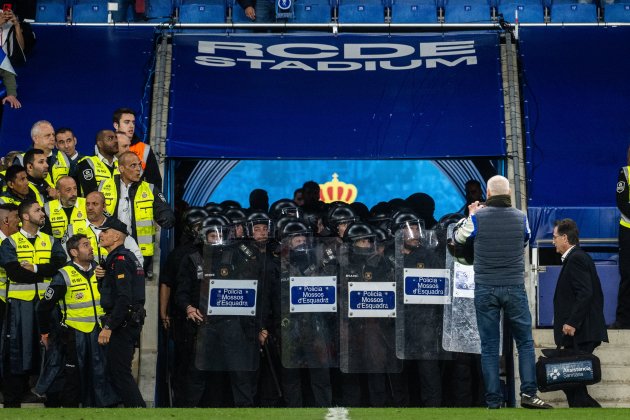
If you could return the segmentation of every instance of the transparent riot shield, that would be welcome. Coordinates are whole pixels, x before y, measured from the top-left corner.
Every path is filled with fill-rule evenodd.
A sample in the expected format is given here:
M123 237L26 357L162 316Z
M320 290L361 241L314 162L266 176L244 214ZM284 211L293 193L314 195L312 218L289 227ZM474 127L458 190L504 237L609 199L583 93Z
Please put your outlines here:
M199 309L205 319L199 324L197 333L195 363L198 370L215 371L254 371L258 369L260 354L259 334L267 307L264 282L265 264L264 252L260 252L253 241L240 241L230 245L205 245L203 255L203 278L200 283L200 298Z
M340 327L340 370L345 373L396 373L402 371L402 361L397 358L395 349L397 305L396 294L396 284L393 265L381 255L375 252L368 255L358 254L351 244L344 244L339 248Z
M446 251L446 266L451 269L451 275L449 280L451 285L451 299L450 304L445 306L443 324L444 333L442 342L444 349L454 352L481 354L480 339L476 319L474 299L474 292L475 286L473 265L464 264L453 257L450 253ZM447 230L447 237L452 238L455 224L450 224ZM503 328L499 328L502 336ZM503 347L500 346L500 353Z
M287 368L326 368L338 366L338 312L337 263L329 264L329 258L323 258L324 244L308 235L297 234L283 239L281 246L280 304L281 310L280 334L281 342L281 358L283 366Z
M397 297L400 303L396 324L396 354L402 360L444 360L452 358L452 354L442 348L444 307L450 303L450 270L446 267L443 253L439 253L437 235L432 231L418 231L421 229L400 229L395 234L395 267L397 283Z

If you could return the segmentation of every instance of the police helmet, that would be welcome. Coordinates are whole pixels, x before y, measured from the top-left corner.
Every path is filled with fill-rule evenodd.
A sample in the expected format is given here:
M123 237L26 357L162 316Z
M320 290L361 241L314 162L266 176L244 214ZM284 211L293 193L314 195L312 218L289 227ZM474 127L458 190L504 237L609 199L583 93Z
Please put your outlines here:
M285 198L277 201L272 204L270 208L270 214L273 219L276 220L284 216L289 216L300 217L300 210L298 205L293 201L289 199Z
M204 243L215 246L229 244L232 238L232 230L230 226L230 221L224 216L216 214L212 214L204 219L200 230L201 239Z
M185 211L182 215L182 219L184 224L183 229L183 233L191 237L196 237L204 219L209 215L203 208L199 207L191 207Z
M220 203L220 207L221 207L226 211L230 209L240 209L242 208L241 204L234 200L226 200Z
M245 225L247 218L247 216L244 210L239 208L230 208L225 210L223 214L227 219L229 219L232 226L235 239L239 239L245 237Z
M327 217L328 227L334 232L338 232L338 226L343 223L351 223L357 221L358 219L353 209L346 204L333 207L329 209Z
M362 222L353 222L346 229L343 238L344 242L352 244L352 249L355 254L368 255L375 253L376 249L375 247L376 241L376 234L373 229L369 224Z
M371 227L375 234L377 244L384 244L391 239L391 235L388 234L384 229L377 227Z
M216 203L212 202L205 204L204 209L210 214L219 214L223 213L224 210L222 206Z
M419 246L421 241L424 236L424 221L415 214L411 212L399 212L393 216L392 222L389 230L394 234L402 235L402 239L406 241L419 241L413 246Z
M273 238L274 233L273 230L274 225L268 214L264 212L254 212L247 217L247 234L249 238L254 239L255 227L261 225L266 226L267 230L267 234L266 238L262 238L261 240Z
M450 213L441 217L438 222L437 228L440 229L445 229L451 224L456 223L466 216L459 213Z
M239 208L229 208L224 211L223 215L230 220L233 225L240 224L244 225L247 220L247 215L243 209Z
M311 234L309 227L302 221L296 218L288 218L281 228L281 235L282 239L292 236L307 236Z

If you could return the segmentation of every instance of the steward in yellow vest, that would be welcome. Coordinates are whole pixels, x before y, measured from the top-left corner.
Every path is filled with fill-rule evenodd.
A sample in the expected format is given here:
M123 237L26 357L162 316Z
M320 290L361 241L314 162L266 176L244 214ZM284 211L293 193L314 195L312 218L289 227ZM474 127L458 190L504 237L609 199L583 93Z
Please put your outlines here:
M128 226L130 235L135 239L140 247L143 256L148 257L154 255L154 242L153 237L156 231L154 222L166 229L170 228L174 225L175 217L172 210L157 187L144 181L140 181L141 165L139 158L131 152L125 152L119 158L119 167L120 175L103 181L99 186L99 191L104 194L106 211L111 215L119 219Z
M8 237L19 231L19 219L17 215L17 206L13 204L0 204L0 243ZM5 303L7 299L7 275L4 268L0 267L0 332L1 330L5 313Z
M82 196L86 197L89 193L98 189L98 185L103 181L119 174L118 169L118 162L116 156L118 152L118 145L116 136L114 132L110 130L102 130L97 133L95 149L95 155L82 158L77 164L76 175L80 188Z
M69 158L61 151L54 149L51 154L47 157L47 161L49 168L48 172L45 177L45 181L50 185L55 185L58 179L69 174L71 164ZM25 153L16 156L14 163L24 166L24 157Z
M39 149L32 149L24 154L24 163L31 190L35 193L38 202L43 206L45 202L57 198L57 192L53 184L48 176L49 168L43 151Z
M44 206L45 211L49 218L52 229L52 233L55 238L61 239L64 235L69 223L75 223L79 221L83 221L87 219L87 215L85 203L85 198L77 197L77 187L76 182L72 177L66 176L61 178L57 183L57 190L60 198L47 202Z
M2 192L0 195L0 203L9 203L19 205L23 200L28 199L37 200L36 194L31 190L27 175L26 169L19 165L13 165L8 168L5 174L5 180L7 183L7 190Z
M113 391L104 374L105 368L105 351L98 343L98 335L101 330L101 318L105 313L100 304L100 294L95 273L96 264L90 242L85 235L79 234L69 238L66 244L72 260L55 275L47 289L44 297L38 306L37 313L42 341L48 350L51 345L66 344L63 349L65 360L63 372L46 370L41 373L43 377L63 373L64 380L64 388L61 394L61 406L66 407L92 406L101 407L109 406L118 402L118 398ZM58 304L61 308L62 314L60 335L58 342L49 334L55 330L52 326L54 321L53 314ZM86 376L80 367L89 367L91 374ZM48 390L36 388L38 393Z
M35 306L45 291L51 277L65 264L66 256L60 241L38 230L45 224L46 217L40 205L33 200L25 200L19 205L18 214L22 223L21 230L5 239L0 246L0 265L6 270L8 281L7 302L8 308L7 313L12 321L8 325L8 330L4 332L7 339L3 342L1 358L9 363L3 373L3 379L13 385L4 389L5 407L19 406L24 390L28 388L29 374L38 369L40 365L38 348L32 344L37 342L38 335L36 323Z

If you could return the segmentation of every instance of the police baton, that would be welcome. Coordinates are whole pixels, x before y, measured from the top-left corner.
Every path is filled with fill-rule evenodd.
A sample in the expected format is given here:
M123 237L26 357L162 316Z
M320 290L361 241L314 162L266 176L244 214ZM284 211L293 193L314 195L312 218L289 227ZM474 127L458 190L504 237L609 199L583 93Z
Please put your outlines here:
M278 396L279 397L283 396L280 384L279 383L276 371L272 361L271 352L269 348L269 343L268 345L269 340L267 340L262 347L264 351L267 361Z

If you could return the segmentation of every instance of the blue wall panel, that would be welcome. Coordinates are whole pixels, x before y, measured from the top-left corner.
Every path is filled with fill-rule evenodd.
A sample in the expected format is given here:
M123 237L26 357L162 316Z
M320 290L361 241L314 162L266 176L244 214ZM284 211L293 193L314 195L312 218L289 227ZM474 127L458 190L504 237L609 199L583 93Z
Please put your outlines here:
M37 26L33 26L38 40L26 66L18 69L18 96L24 107L16 111L5 107L2 128L0 133L1 149L4 153L10 150L26 150L31 146L30 129L34 122L42 119L49 120L56 128L66 126L73 129L79 141L78 148L83 154L93 154L95 134L99 129L112 129L112 113L118 107L129 107L140 111L149 69L153 60L153 28ZM137 131L143 131L141 127L137 127Z

